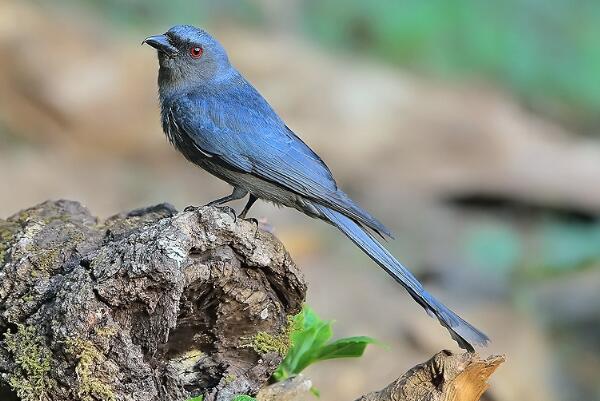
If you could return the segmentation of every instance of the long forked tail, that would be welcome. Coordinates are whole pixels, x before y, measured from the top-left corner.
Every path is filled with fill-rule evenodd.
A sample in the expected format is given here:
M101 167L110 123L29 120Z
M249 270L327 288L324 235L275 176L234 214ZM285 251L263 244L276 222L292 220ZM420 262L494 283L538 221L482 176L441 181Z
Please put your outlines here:
M427 292L415 277L398 261L368 232L351 219L338 212L318 204L313 204L329 222L338 228L409 292L412 297L431 315L436 316L440 323L447 328L450 334L460 347L469 351L474 352L473 344L483 346L487 344L489 340L487 336L468 323Z

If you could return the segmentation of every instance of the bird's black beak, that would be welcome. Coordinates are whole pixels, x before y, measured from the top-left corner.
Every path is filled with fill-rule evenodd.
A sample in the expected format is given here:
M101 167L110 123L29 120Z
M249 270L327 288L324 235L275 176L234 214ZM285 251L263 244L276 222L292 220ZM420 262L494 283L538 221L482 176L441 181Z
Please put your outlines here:
M145 38L142 44L147 44L170 57L174 56L178 54L178 49L172 45L169 39L166 35L156 35Z

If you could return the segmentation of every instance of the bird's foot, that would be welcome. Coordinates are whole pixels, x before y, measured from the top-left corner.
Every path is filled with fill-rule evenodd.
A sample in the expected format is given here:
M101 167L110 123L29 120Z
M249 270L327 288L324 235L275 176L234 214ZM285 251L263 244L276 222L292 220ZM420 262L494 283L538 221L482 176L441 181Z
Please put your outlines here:
M235 210L229 206L225 205L226 206L214 206L209 203L203 206L199 207L192 205L188 206L184 208L184 212L192 212L197 210L201 208L202 207L214 207L228 214L233 218L234 222L237 221L237 216Z
M269 233L273 234L275 230L274 229L273 225L270 224L267 219L263 217L263 218L258 219L252 218L245 219L243 220L250 221L256 224L257 228L258 228L263 231L269 232Z
M238 215L238 218L240 218L245 221L250 222L256 225L256 227L259 227L260 223L259 222L256 218L247 218L243 217L240 215Z
M224 206L218 206L217 209L230 215L234 221L235 222L237 222L237 216L236 211L231 207L226 205Z

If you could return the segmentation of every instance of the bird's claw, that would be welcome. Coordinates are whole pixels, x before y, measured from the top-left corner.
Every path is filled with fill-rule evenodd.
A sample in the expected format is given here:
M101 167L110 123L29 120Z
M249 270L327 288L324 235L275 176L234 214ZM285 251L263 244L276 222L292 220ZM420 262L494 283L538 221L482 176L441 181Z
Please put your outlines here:
M235 222L237 222L237 217L236 212L232 207L228 206L220 206L216 208L230 215L234 221Z
M274 227L270 224L269 224L267 219L265 218L258 219L254 218L245 218L242 220L250 222L255 224L257 230L259 229L266 232L273 233L274 231Z
M190 206L185 207L183 211L186 212L191 212L196 210L198 208L192 205L188 205Z
M250 222L255 224L257 228L261 225L260 224L259 221L255 218L247 218L243 217L240 215L238 215L238 218L241 218L242 220Z

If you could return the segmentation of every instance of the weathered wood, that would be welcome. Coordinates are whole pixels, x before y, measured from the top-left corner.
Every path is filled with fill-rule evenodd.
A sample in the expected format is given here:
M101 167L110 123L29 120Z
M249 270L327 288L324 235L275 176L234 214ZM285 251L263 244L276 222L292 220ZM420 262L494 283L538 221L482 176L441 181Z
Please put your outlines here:
M488 387L487 380L504 360L502 356L492 356L482 361L477 354L463 353L458 355L445 350L436 354L429 360L412 368L402 376L380 391L370 393L361 397L356 401L478 401ZM280 383L275 384L262 389L257 396L258 401L303 401L309 399L310 395L311 381L307 378L300 375Z
M204 393L207 401L229 401L237 394L257 394L258 401L294 401L309 398L310 380L302 375L267 387L267 382L289 345L289 317L299 311L305 296L306 286L300 273L279 241L249 221L240 220L218 209L207 207L180 213L165 204L121 214L100 222L75 201L44 202L0 222L0 400L47 401L180 401ZM443 350L425 363L416 366L383 390L365 395L357 401L477 401L487 387L487 379L504 359L497 356L482 360L475 354L454 354Z
M256 397L258 401L304 401L310 397L314 399L314 395L310 393L312 386L311 380L305 376L301 375L297 375L284 381L267 386L260 390Z
M203 392L206 400L230 401L234 394L255 393L265 385L288 345L288 318L300 310L306 289L302 276L279 241L270 234L259 230L253 222L239 220L215 208L201 208L194 211L178 213L169 205L160 205L116 216L100 223L78 202L47 202L0 221L0 399L4 401L17 398L28 401L91 400L180 401Z
M477 401L488 387L487 380L496 369L505 359L501 356L493 356L483 360L476 354L469 353L455 354L445 350L439 352L426 362L416 366L382 390L377 392L369 393L356 401Z

